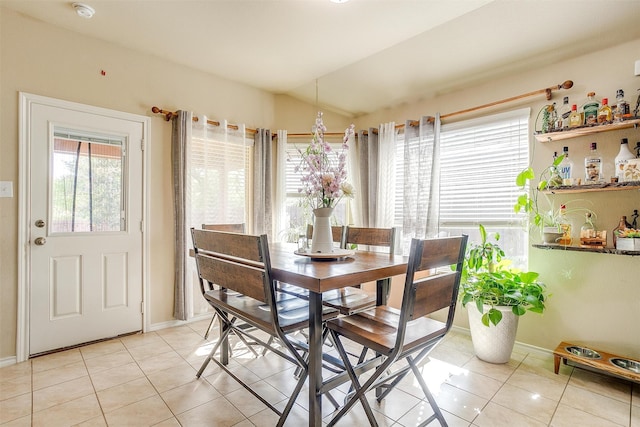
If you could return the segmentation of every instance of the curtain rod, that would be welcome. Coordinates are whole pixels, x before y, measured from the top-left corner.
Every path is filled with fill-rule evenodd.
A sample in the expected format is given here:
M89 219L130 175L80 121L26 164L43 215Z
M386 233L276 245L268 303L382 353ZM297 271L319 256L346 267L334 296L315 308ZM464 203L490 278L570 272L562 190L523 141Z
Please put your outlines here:
M439 117L442 119L471 112L490 107L514 101L520 99L539 94L544 93L547 100L551 100L553 91L564 89L570 89L573 85L573 80L566 80L561 84L511 97L466 109L442 115ZM178 114L177 113L164 110L154 106L151 112L158 114L164 114L166 122ZM305 134L297 133L292 133L287 136L294 137L312 136L312 133ZM216 126L220 126L220 122L207 120L207 123ZM244 132L255 134L258 130L246 128ZM228 123L227 127L231 129L237 130L239 126ZM339 136L344 134L338 133L324 133L328 136ZM419 121L411 121L410 126L419 126ZM405 127L405 124L397 124L395 129L401 129ZM193 117L193 121L198 121L198 117ZM433 116L427 120L434 121Z
M173 117L177 116L177 113L161 109L155 106L152 107L152 112L156 114L161 114L165 116L165 121L170 121ZM220 122L207 119L206 123L215 126L220 126ZM258 130L249 128L245 128L245 133L256 134ZM238 125L231 124L227 124L227 128L235 130L239 129ZM199 118L197 116L193 116L192 120L195 122L199 122Z

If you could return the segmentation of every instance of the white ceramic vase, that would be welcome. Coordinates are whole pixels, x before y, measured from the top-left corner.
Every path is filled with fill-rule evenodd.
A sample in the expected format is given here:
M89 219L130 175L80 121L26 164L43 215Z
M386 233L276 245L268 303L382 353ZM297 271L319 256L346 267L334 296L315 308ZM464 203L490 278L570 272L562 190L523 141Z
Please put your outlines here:
M474 302L466 303L473 346L477 357L482 360L490 363L501 364L509 361L514 346L518 324L519 316L514 315L510 306L496 306L494 308L502 312L503 316L501 321L496 325L490 323L488 327L483 324L481 320L482 315L478 310ZM485 313L489 310L490 306L484 305Z
M317 253L324 254L333 253L334 247L331 226L331 216L333 213L333 208L324 207L326 208L317 208L313 210L314 216L314 224L312 236L311 253Z

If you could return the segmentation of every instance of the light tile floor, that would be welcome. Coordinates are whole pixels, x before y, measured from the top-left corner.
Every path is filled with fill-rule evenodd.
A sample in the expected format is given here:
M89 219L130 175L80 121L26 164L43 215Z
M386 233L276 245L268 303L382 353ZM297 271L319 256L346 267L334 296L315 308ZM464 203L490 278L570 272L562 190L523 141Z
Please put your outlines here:
M208 320L145 334L128 336L41 357L0 369L0 426L272 426L278 417L215 365L211 363L200 380L194 375L216 339L215 333L208 342L202 339ZM452 331L432 353L430 360L423 368L427 381L451 427L550 426L606 427L611 426L640 427L640 385L563 364L559 375L553 374L553 356L516 348L509 363L502 365L485 364L474 356L470 339L464 332ZM238 345L230 365L235 373L275 406L283 406L293 385L293 367L272 354L257 358ZM413 427L433 413L413 379L407 378L379 406L372 398L372 406L380 426ZM291 427L307 425L307 391L303 390L287 422ZM354 427L369 425L359 404L338 425ZM329 417L333 407L327 403L322 406Z

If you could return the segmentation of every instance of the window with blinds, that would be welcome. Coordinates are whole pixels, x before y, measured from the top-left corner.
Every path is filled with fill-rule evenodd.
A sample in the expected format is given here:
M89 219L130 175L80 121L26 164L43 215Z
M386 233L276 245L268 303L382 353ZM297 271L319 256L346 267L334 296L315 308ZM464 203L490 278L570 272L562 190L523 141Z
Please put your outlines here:
M515 177L529 164L529 108L441 126L440 152L441 156L439 226L440 231L451 235L468 234L472 241L479 241L478 224L483 224L489 233L500 233L499 243L516 266L525 266L527 254L527 230L522 225L522 220L514 213L513 206L520 192L515 184ZM403 192L403 140L398 140L396 151L396 167L395 226L402 226Z
M480 223L486 226L510 226L518 222L513 206L520 192L515 183L515 178L528 164L528 142L529 138L528 125L528 110L520 110L512 112L442 126L441 135L440 224L445 227L453 225L472 225Z
M250 148L246 143L236 141L232 142L210 138L192 137L189 148L187 169L188 219L192 226L200 227L204 223L237 223L246 222L247 200L247 194L250 176L249 152Z

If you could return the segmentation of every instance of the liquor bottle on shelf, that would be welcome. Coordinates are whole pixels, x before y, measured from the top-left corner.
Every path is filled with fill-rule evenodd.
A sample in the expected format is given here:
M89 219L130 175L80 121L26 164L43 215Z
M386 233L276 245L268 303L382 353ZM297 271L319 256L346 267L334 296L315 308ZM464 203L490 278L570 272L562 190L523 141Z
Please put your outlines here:
M598 109L597 120L597 124L606 124L612 122L612 110L608 103L608 98L603 98L602 102L602 106Z
M571 111L568 120L568 127L573 128L581 126L583 124L582 120L581 115L577 110L577 105L573 104L571 108Z
M616 247L618 232L625 230L625 229L632 228L631 224L627 222L627 217L625 216L621 216L618 226L614 228L612 236L614 248Z
M571 223L566 216L566 205L561 205L559 213L559 217L558 222L560 231L562 232L562 236L558 239L558 243L564 246L568 246L572 244L572 240L571 229L572 228Z
M557 120L555 130L559 131L565 128L569 127L569 116L571 112L571 108L569 104L569 97L565 96L563 99L563 104L558 108L557 115Z
M583 105L581 109L584 117L583 124L586 125L593 125L597 124L597 120L598 112L600 105L599 101L595 97L595 92L589 92L587 95L587 101Z
M587 184L592 184L599 183L603 181L602 169L602 159L597 150L597 143L592 141L590 149L590 153L585 158L585 180Z
M564 145L563 149L563 153L564 157L559 165L559 173L563 180L563 185L571 185L573 184L572 180L573 176L573 162L569 158L568 147Z
M628 138L622 138L621 140L619 153L616 156L614 161L615 169L615 176L619 182L624 182L624 169L627 161L631 159L635 159L635 155L631 151L628 146Z
M624 93L623 89L618 89L616 95L616 105L615 110L613 116L614 116L613 121L617 123L618 122L622 122L624 117L630 115L630 107L628 102L624 98Z

